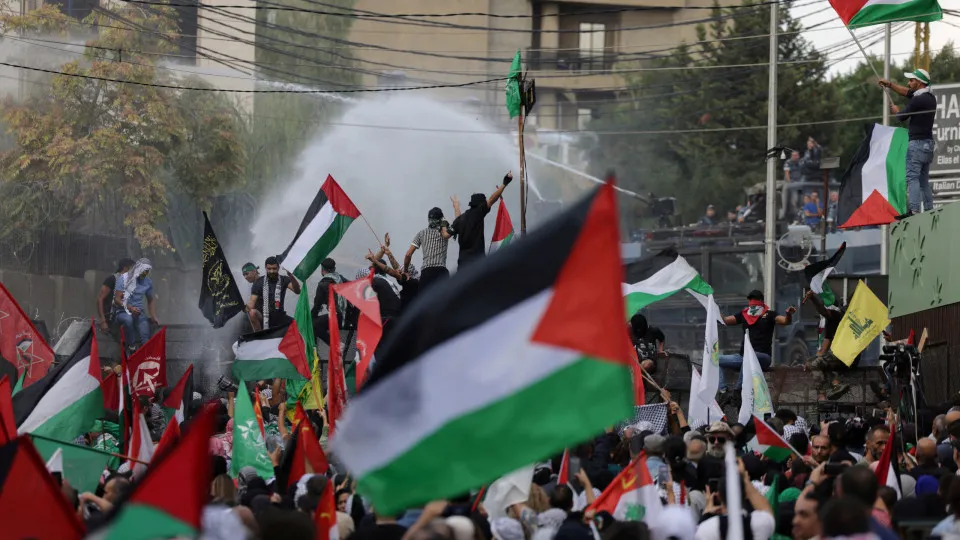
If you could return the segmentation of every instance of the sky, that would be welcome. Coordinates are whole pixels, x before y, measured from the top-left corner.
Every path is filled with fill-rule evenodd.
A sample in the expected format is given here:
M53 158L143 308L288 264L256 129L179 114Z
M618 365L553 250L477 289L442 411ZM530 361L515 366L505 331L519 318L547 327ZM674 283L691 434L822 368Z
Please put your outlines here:
M832 66L831 73L840 74L852 70L863 58L836 14L825 1L807 0L798 0L791 12L795 18L801 18L802 23L807 27L826 21L830 21L819 28L805 33L805 37L814 43L818 49L841 43L849 43L849 47L830 56L835 59L850 55L849 59L841 61ZM931 54L936 54L951 38L960 47L960 16L945 15L944 21L931 23ZM893 36L891 46L892 62L897 63L910 56L914 49L914 23L903 23L907 28ZM864 39L865 35L871 32L870 28L855 30L855 32L869 54L883 55L884 47L882 40L874 46L868 46L869 39ZM940 4L943 9L956 10L960 11L960 0L940 0ZM936 81L936 74L931 74L932 78Z

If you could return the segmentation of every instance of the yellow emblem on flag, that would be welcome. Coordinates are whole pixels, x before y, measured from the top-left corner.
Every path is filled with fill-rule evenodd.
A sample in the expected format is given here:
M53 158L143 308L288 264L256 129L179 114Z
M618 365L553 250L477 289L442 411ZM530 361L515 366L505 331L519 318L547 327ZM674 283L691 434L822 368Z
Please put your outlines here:
M831 353L849 367L858 355L890 324L887 307L869 288L864 282L860 280L844 316L841 321L831 345Z

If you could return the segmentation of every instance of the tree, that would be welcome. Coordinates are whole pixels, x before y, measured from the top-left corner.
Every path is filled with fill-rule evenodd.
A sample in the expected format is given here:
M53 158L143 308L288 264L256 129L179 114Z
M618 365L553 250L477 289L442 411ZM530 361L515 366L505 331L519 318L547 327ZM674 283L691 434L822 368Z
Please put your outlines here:
M170 249L170 241L158 227L164 220L169 195L183 194L203 206L241 181L245 165L244 128L234 103L222 93L171 89L152 85L210 87L197 77L178 78L154 64L159 57L176 52L177 19L171 7L158 6L145 10L127 3L90 14L84 24L101 25L95 38L87 42L82 58L49 68L64 74L39 76L38 81L49 84L20 102L11 98L4 101L0 112L16 145L0 155L0 213L6 217L0 225L0 240L14 236L18 244L34 241L40 232L52 228L64 231L86 214L102 216L108 231L125 236L130 230L142 247ZM59 13L54 5L47 4L23 16L2 16L0 23L3 30L67 34L73 20ZM119 29L121 20L138 30ZM115 83L108 80L132 81L140 84Z
M590 151L595 175L614 167L622 184L629 189L677 198L678 210L688 224L702 214L709 203L717 206L719 215L745 201L744 188L765 180L767 104L769 10L743 7L736 8L736 18L719 18L729 10L715 7L713 24L697 27L697 44L683 44L666 57L653 62L659 70L625 75L628 101L605 111L590 127L599 131L641 131L654 133L627 135L600 135L599 144ZM800 24L781 8L777 99L779 124L799 124L837 118L842 108L836 89L826 83L826 59L799 34ZM778 128L777 141L799 149L809 134L828 145L835 135L835 127L829 124Z

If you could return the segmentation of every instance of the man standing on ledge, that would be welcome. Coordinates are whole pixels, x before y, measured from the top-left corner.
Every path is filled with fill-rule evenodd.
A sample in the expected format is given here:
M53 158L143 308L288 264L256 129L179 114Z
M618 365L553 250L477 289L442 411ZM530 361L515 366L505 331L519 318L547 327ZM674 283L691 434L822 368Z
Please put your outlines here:
M299 283L288 271L286 276L279 276L280 265L277 257L268 257L265 262L266 275L258 278L252 285L250 298L247 305L251 323L255 331L280 326L289 319L284 307L285 296L288 289L297 295L301 294L301 288Z
M792 321L792 315L797 309L792 306L787 309L785 315L779 316L764 303L764 294L757 289L747 294L748 306L736 315L723 317L723 323L728 326L739 324L743 327L744 331L749 333L749 339L762 369L766 370L770 368L772 360L772 347L776 325L789 325ZM743 380L742 368L744 347L742 343L739 354L720 355L718 365L722 368L740 370L737 384L732 393L727 392L727 384L725 376L721 376L719 385L720 393L718 400L722 408L732 399L736 402Z
M468 210L461 214L459 202L456 196L452 197L456 218L449 228L458 236L460 250L458 261L458 269L477 261L486 255L486 247L484 231L484 218L501 196L504 189L513 179L512 172L508 172L503 179L503 184L497 187L493 194L487 199L482 193L474 193L471 197Z
M884 79L879 80L880 87L886 87L910 99L907 105L902 111L897 105L890 103L891 112L902 122L909 122L909 142L906 159L906 178L909 214L921 213L921 200L923 204L923 210L931 210L933 206L933 196L929 181L929 172L935 148L933 129L937 107L937 101L929 88L931 81L929 73L923 69L918 69L913 72L904 74L909 84L905 87Z

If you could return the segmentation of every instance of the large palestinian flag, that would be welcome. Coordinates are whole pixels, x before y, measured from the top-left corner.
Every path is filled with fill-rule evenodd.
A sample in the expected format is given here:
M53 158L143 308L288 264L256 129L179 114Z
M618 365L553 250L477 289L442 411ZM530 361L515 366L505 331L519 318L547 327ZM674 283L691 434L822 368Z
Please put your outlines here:
M631 415L633 408L629 339L622 318L622 272L616 205L612 185L607 184L526 237L524 250L508 250L480 262L478 271L462 272L431 289L400 319L362 392L352 399L331 440L333 452L341 458L375 506L386 515L429 501L460 494L578 443ZM440 455L456 455L456 460L437 460Z
M847 27L860 27L901 21L927 22L940 21L944 16L937 0L829 0L832 6Z
M499 203L495 227L489 251L491 253L511 243L514 238L514 228L503 199L501 198Z
M687 289L705 296L713 294L713 289L701 277L696 270L672 249L668 249L629 265L629 279L637 281L632 284L623 283L622 292L626 306L626 315L628 319L646 306L669 297L681 290Z
M906 155L908 143L908 133L905 128L893 127L875 124L867 127L865 137L842 177L837 210L837 221L839 228L847 228L888 224L907 211L906 170Z
M288 248L284 251L282 263L285 268L290 269L297 278L304 282L320 265L321 261L329 255L341 240L351 223L360 216L360 212L333 178L329 175L309 207L293 240Z
M95 422L103 416L104 409L103 394L101 388L101 372L94 329L91 322L91 329L71 358L52 369L41 379L14 396L13 405L19 434L29 433L61 440L70 441L93 428Z
M304 342L298 331L297 323L292 320L286 324L241 336L233 347L236 359L233 365L234 378L253 381L275 378L290 379L300 377L308 379L312 376L307 360Z

